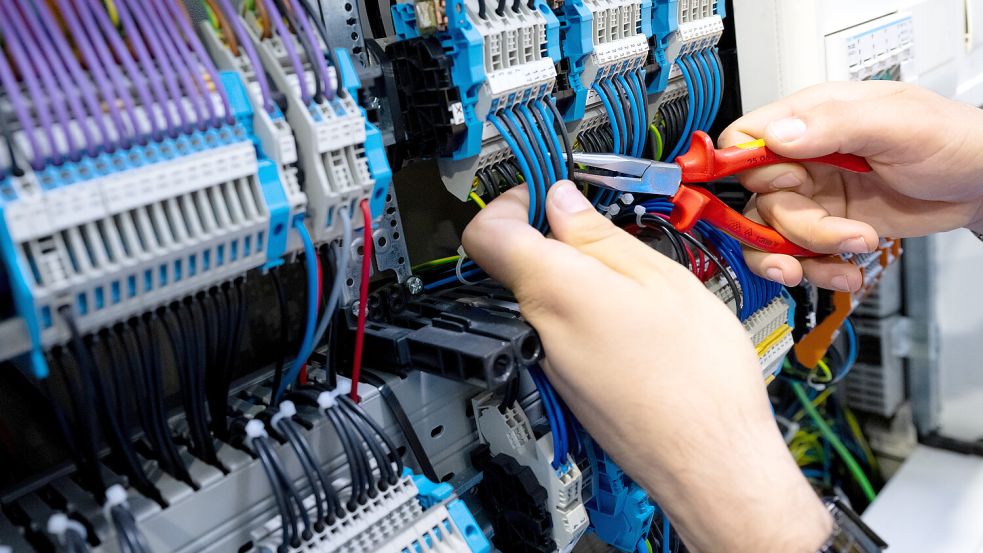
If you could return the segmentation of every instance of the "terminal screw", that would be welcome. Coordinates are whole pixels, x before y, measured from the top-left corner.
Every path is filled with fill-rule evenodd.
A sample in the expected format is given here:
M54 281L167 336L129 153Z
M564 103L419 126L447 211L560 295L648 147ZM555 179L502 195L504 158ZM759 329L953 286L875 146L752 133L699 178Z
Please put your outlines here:
M423 290L423 283L421 278L417 276L410 276L406 282L406 286L408 290L411 295L416 295L420 294Z

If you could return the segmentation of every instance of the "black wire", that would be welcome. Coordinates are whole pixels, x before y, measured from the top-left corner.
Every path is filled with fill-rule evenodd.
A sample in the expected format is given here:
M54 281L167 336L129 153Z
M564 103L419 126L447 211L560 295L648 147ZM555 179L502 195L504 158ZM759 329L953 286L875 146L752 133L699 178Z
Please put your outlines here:
M129 325L118 327L117 333L125 348L127 364L130 370L130 380L133 385L135 399L144 436L149 440L151 450L156 454L159 465L166 472L173 474L175 470L171 463L170 459L165 453L166 448L158 428L153 422L151 402L148 398L146 379L145 357L139 335L134 322ZM132 375L135 370L138 376Z
M498 5L495 11L496 14L500 16L504 16L505 8L506 4L506 0L499 0Z
M65 531L64 536L66 548L70 553L86 553L90 551L88 545L82 535L74 529L70 528Z
M520 11L520 7L522 3L522 0L514 0L511 8L514 13L519 13Z
M363 372L361 379L378 389L387 406L390 410L405 439L408 448L413 454L417 464L424 476L434 482L438 482L439 478L431 461L416 431L396 395L383 379L374 374ZM399 462L402 467L401 456Z
M546 123L539 110L530 108L534 120L539 129L540 133L543 137L545 142L555 175L559 179L563 173L563 169L561 157L550 137L554 132Z
M302 468L311 488L312 495L314 496L317 516L315 525L315 529L319 531L323 528L322 521L326 520L325 507L326 500L322 492L319 479L316 473L316 463L311 462L299 442L301 438L296 434L291 432L287 429L293 422L285 418L278 421L276 428L287 440L297 459Z
M554 124L558 129L566 156L567 171L568 177L572 179L574 174L574 166L572 144L569 133L563 118L558 110L552 97L548 97L545 102L551 111L554 117Z
M482 20L487 19L486 6L486 0L478 0L478 4L479 8L478 15Z
M363 488L363 472L359 463L360 458L357 454L350 432L342 424L333 408L324 409L325 416L326 416L339 437L348 463L352 490L347 505L348 511L354 511L358 504L365 504L362 498Z
M629 141L627 114L630 113L630 108L626 108L627 103L625 98L615 94L613 80L609 78L599 83L599 87L605 91L608 97L612 102L619 101L622 107L622 112L626 119L624 127L617 120L617 110L612 107L614 119L610 120L613 134L615 127L618 130L621 141L621 145L626 148Z
M301 537L305 540L310 539L313 535L312 525L308 513L307 509L301 497L293 483L289 478L280 458L265 438L254 441L258 451L260 451L270 459L271 464L280 483L287 496L288 503L292 504L295 511L295 516L299 516L304 526L304 530Z
M280 329L279 338L280 352L275 366L272 385L272 390L276 391L280 389L287 352L287 346L289 339L289 314L284 292L279 275L279 267L272 269L270 272L279 310Z
M132 551L136 553L148 553L151 551L145 537L139 530L135 519L131 512L121 505L115 505L110 512L111 516L120 541L121 549L125 544Z
M59 310L60 315L68 328L71 338L71 345L80 375L79 382L80 394L73 399L76 403L76 414L78 422L86 435L85 452L92 466L92 483L99 488L92 491L101 504L105 500L104 491L106 487L99 465L99 440L97 415L95 403L96 398L94 364L79 332L70 308L66 306Z
M348 406L351 412L363 421L378 437L382 441L389 453L388 457L396 464L396 469L394 478L390 483L394 485L396 480L402 474L404 467L401 456L400 456L394 443L381 426L365 412L360 405L356 403L348 396L342 396L341 399L342 404Z
M180 392L185 411L189 432L192 438L192 445L195 451L199 450L202 439L197 423L197 411L194 405L191 385L188 379L188 371L189 365L183 335L179 338L178 334L182 325L177 322L174 313L169 310L164 310L162 314L163 327L172 350L179 380Z
M534 159L540 169L540 173L544 180L544 186L546 189L554 183L545 182L548 179L549 171L547 166L549 162L545 158L545 154L538 146L538 142L535 137L533 130L526 117L518 111L514 109L513 113L515 117L519 122L519 126L526 137L533 151ZM515 135L517 139L519 135Z
M281 531L282 535L281 542L281 547L288 547L294 543L294 538L296 530L296 521L292 510L288 504L272 463L272 461L261 453L258 444L262 438L257 437L252 439L252 445L263 468L274 495L281 518Z
M193 300L189 299L185 302L186 309L190 311L189 317L194 329L194 340L197 346L195 350L197 357L194 369L190 375L192 380L194 401L198 409L199 425L204 437L204 444L205 460L225 471L225 467L218 458L214 442L208 428L207 413L208 409L205 391L205 374L207 370L207 328L204 311L200 297Z
M620 102L626 122L626 128L625 130L626 138L631 145L634 143L633 138L635 134L635 130L636 122L631 115L633 111L630 104L628 91L622 86L620 81L612 78L609 81L613 90L617 92L618 99ZM626 152L631 152L627 143L625 147Z
M520 138L520 132L513 122L511 117L505 117L498 117L507 129L508 133L512 135L517 146L524 157L531 162L539 158L534 156L525 146L525 141ZM539 198L538 186L530 186L530 190L535 192L537 200L536 206L545 206L545 197ZM535 179L531 173L528 178ZM534 181L529 184L535 184Z
M296 444L295 452L300 451L299 456L302 454L317 479L324 494L324 498L327 509L325 519L328 524L332 524L336 518L344 515L341 503L328 477L322 468L320 463L310 444L300 431L297 424L290 420L284 418L278 429L292 442Z
M505 410L513 406L517 400L519 391L519 379L517 375L506 383L502 401L499 406L499 411L504 414Z
M367 448L369 452L375 460L379 473L379 477L375 485L370 490L370 498L378 491L384 491L390 485L394 485L396 480L390 461L382 450L377 439L373 436L370 428L351 411L346 404L340 403L339 413L349 421L351 427L360 438L359 442L364 444L363 451Z
M686 253L680 237L682 234L677 231L672 225L663 219L652 215L643 215L641 218L643 224L654 224L666 237L669 241L673 249L676 262L689 266L690 272L695 269L690 263L689 257ZM629 214L627 214L618 222L636 220Z

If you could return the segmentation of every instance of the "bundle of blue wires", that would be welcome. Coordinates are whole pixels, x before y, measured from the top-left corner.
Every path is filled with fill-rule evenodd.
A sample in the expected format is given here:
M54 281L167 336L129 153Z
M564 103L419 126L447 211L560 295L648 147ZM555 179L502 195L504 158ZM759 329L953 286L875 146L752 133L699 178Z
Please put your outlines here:
M566 463L570 453L579 451L580 446L577 434L577 424L572 414L556 393L540 366L534 365L529 367L529 374L535 385L542 401L544 412L548 420L553 439L553 458L551 465L553 469L560 470ZM571 449L571 439L573 447Z

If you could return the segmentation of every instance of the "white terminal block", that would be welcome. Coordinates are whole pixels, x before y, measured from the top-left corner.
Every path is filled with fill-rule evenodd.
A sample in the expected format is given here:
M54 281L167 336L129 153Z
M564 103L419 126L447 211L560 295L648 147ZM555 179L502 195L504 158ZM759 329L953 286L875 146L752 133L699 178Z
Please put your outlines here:
M678 11L678 23L685 23L711 17L715 15L715 10L718 0L679 0L677 5Z
M551 515L553 526L553 537L559 550L564 551L573 547L587 529L589 520L582 499L583 475L571 456L564 460L565 472L554 470L551 465L553 458L553 435L548 433L536 440L528 417L518 404L506 409L504 414L498 410L500 401L490 391L471 399L480 440L488 445L492 454L503 454L513 458L520 464L530 468L540 484L547 492L549 504L547 508Z
M678 43L678 55L682 56L692 52L709 48L717 44L723 32L723 21L719 15L714 15L693 21L682 22L678 25L678 29L670 43ZM675 48L670 46L671 50Z
M34 172L12 182L19 199L5 206L4 215L17 251L18 261L25 276L41 320L42 344L47 347L64 341L69 337L56 312L63 306L71 306L81 333L106 326L237 276L266 262L266 243L270 218L257 177L257 162L252 142L243 141L41 192Z
M345 511L345 515L297 547L287 550L293 552L354 553L390 551L382 548L399 536L414 532L418 523L425 527L426 516L417 497L419 492L410 476L404 476L395 484L357 508L355 512ZM277 550L282 526L282 519L277 515L256 531L256 542L261 551L265 547L272 551ZM308 511L314 511L314 496L309 496L303 501ZM444 551L434 547L434 551ZM469 551L454 549L450 551Z
M585 0L584 5L590 10L592 17L592 35L593 51L586 61L581 78L584 85L589 88L595 81L599 73L607 75L613 72L622 73L642 66L649 53L648 39L641 33L641 6L639 2L630 0Z
M222 41L217 32L208 22L201 22L199 33L218 69L237 72L246 84L246 88L250 103L253 108L253 132L258 139L264 154L275 163L291 210L291 219L306 208L307 199L298 182L296 165L298 156L292 129L285 118L281 117L275 119L263 108L263 96L256 72L242 48L237 57ZM274 83L269 83L272 92Z
M375 553L399 553L420 551L438 553L471 553L471 549L466 541L462 532L448 512L447 507L442 504L429 508L420 518L404 528L385 543L375 546ZM322 550L326 553L331 553L331 550Z
M295 74L282 38L277 35L260 41L256 29L256 20L249 14L245 26L252 39L262 63L278 89L284 92L288 105L286 115L296 139L299 162L304 171L305 179L303 187L308 199L309 228L315 242L329 241L340 237L342 229L337 212L343 208L351 215L353 227L359 227L363 224L358 202L369 197L375 182L369 170L364 147L366 137L365 120L354 97L337 95L334 101L320 104L305 105L300 96L300 79L304 79L309 91L315 91L313 68L309 60L304 59L304 70L302 75ZM296 36L289 36L299 56L305 51ZM329 68L330 86L335 89L338 79L333 68ZM318 37L318 46L325 48Z
M827 78L831 80L864 80L884 76L895 67L900 72L894 76L903 80L903 73L914 59L914 25L911 13L901 12L880 18L827 36L825 40Z

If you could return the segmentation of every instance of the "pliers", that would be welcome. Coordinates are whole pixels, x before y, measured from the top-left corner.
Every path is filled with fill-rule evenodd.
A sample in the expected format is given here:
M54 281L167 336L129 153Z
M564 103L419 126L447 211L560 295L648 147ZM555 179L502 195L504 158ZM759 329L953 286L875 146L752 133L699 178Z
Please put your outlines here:
M690 150L671 163L654 161L613 154L573 153L575 167L574 179L619 192L667 196L674 206L669 220L678 231L687 232L700 220L706 221L749 247L765 252L786 254L801 257L814 257L822 255L794 244L774 229L751 220L728 206L705 188L687 186L683 183L706 183L746 170L784 162L809 162L826 164L855 172L869 172L873 169L864 158L849 154L835 153L817 158L793 160L776 154L765 147L764 140L758 140L724 149L716 149L710 137L700 130L693 134Z

